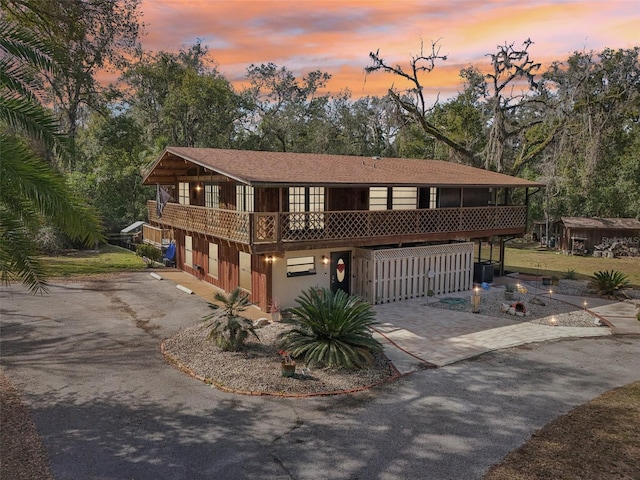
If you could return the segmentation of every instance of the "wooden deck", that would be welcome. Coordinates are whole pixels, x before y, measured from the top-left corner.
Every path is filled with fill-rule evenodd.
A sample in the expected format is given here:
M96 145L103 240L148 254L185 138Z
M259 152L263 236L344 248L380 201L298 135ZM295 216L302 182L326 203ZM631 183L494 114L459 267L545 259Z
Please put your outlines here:
M311 247L315 244L326 246L345 244L360 246L401 242L456 239L496 235L523 234L526 226L527 206L504 206L372 211L334 211L298 213L264 212L251 213L169 203L165 207L161 218L157 217L155 201L148 201L148 207L150 223L165 228L176 228L191 232L208 235L229 241L252 246L255 252L265 252L283 249Z

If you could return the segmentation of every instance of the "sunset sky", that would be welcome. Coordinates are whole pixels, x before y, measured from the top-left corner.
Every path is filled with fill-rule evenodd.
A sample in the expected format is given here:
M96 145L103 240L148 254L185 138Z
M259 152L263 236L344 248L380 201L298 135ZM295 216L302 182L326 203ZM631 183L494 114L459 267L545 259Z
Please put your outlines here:
M198 38L210 48L221 72L237 86L241 85L248 65L271 62L286 67L298 76L317 68L333 75L327 89L334 94L348 87L354 96L384 95L395 79L379 72L365 77L363 68L371 64L367 54L378 49L385 60L405 65L410 56L419 53L421 38L427 47L436 39L449 60L441 64L428 76L427 88L445 98L460 89L459 70L470 64L479 65L487 62L486 53L495 52L497 44L513 43L519 47L528 37L536 43L530 47L531 58L546 65L555 60L563 60L575 51L601 50L606 47L629 48L640 44L640 0L601 0L597 1L543 0L286 0L142 0L141 8L146 35L141 39L144 49L174 51L194 43Z

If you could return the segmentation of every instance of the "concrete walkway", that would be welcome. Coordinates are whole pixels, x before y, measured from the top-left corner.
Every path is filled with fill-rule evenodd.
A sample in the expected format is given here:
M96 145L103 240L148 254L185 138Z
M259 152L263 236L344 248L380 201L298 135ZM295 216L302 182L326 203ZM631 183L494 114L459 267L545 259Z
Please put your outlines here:
M382 323L377 329L377 337L385 346L385 352L400 372L406 374L420 369L438 367L454 363L492 351L531 343L570 338L580 338L627 334L640 335L640 323L636 318L636 308L633 304L598 298L588 298L554 294L554 298L574 306L578 309L584 308L601 319L609 328L567 327L555 327L438 308L429 307L426 299L412 299L373 307Z
M599 337L614 334L640 334L640 325L635 316L635 305L596 298L588 298L586 308L599 317L612 328L558 327L533 324L526 322L428 306L428 299L419 298L374 306L379 325L374 336L385 346L385 353L402 375L426 368L433 368L451 364L489 352L524 344L569 338ZM191 292L212 302L216 287L193 276L176 269L158 269L151 272L174 283L187 293ZM576 310L584 307L585 298L555 294L554 298L576 306ZM251 308L244 313L253 320L263 317L269 319L270 315L256 308Z

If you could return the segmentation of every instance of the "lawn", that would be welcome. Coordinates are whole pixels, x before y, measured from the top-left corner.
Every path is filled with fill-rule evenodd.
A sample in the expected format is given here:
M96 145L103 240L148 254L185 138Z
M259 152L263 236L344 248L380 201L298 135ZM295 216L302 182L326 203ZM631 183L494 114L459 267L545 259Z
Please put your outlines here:
M96 275L115 272L139 270L146 268L142 258L127 249L107 244L102 246L97 250L76 250L65 252L57 256L51 256L43 257L43 262L47 275L52 278L61 277L67 277L79 275Z
M618 270L627 275L630 282L636 286L640 286L640 257L628 257L611 259L586 256L580 256L564 255L556 250L540 248L538 243L533 244L520 244L516 247L509 247L505 249L505 270L549 276L553 275L563 278L565 273L570 270L575 270L579 278L589 278L594 272L608 270ZM483 248L483 260L489 258L489 248ZM494 246L493 259L499 259L498 249Z
M527 480L572 479L591 480L640 479L640 385L639 381L610 391L556 419L535 433L524 445L508 454L501 463L491 468L483 480Z

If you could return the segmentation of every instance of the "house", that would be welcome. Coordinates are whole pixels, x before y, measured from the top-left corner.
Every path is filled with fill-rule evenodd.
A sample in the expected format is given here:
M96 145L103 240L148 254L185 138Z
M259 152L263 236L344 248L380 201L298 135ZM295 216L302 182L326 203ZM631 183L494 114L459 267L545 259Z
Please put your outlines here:
M144 179L146 185L158 185L159 199L148 203L149 224L144 230L157 244L167 237L176 241L176 266L228 292L239 286L250 293L252 301L264 311L275 298L283 305L291 305L302 290L317 286L359 295L373 304L426 295L430 290L437 294L471 289L473 281L475 240L506 239L522 236L526 230L529 195L543 185L522 179L444 161L176 147L169 147L157 159ZM165 204L166 191L174 200Z
M631 254L637 257L640 240L640 220L632 218L599 218L577 217L562 217L558 223L559 237L559 243L558 248L565 254L583 255L591 252L595 253L603 250L612 251L609 247L612 243L628 245ZM600 250L595 248L603 246Z

